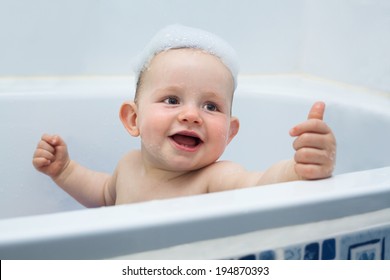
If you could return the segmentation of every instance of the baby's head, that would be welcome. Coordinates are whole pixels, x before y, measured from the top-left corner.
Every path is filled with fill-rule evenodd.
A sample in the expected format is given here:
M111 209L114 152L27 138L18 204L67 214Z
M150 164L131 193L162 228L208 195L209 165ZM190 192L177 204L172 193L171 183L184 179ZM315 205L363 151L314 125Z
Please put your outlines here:
M141 152L145 163L161 170L182 171L198 170L216 161L239 130L239 120L231 115L232 100L234 91L236 87L238 67L235 52L229 45L214 35L207 32L182 26L174 25L164 29L155 36L146 48L140 59L136 72L137 90L134 102L128 101L123 104L120 111L120 117L127 131L134 137L141 136Z
M214 56L218 58L227 68L230 71L233 82L233 93L237 86L238 62L237 56L235 50L226 42L214 34L199 29L178 25L171 25L166 27L156 34L145 48L138 58L135 68L136 90L134 101L137 102L140 91L143 85L143 76L148 69L154 57L163 52L176 49L190 49L199 50Z

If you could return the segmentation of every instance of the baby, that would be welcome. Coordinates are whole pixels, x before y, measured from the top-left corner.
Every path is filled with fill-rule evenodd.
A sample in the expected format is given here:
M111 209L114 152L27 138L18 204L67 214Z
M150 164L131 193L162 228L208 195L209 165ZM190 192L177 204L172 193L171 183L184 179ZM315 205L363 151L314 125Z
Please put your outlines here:
M335 138L330 128L322 121L326 104L317 101L309 111L308 119L290 130L290 135L296 138L292 146L296 151L294 158L277 163L264 172L249 172L239 165L229 161L218 161L226 147L239 131L239 120L231 115L233 94L237 83L237 60L233 49L221 39L205 31L177 25L173 25L161 30L146 48L144 54L141 58L137 72L137 86L134 101L125 102L120 109L120 118L124 126L131 136L141 138L140 150L131 151L121 159L112 175L96 172L85 168L69 158L66 144L60 136L43 134L33 157L33 164L36 169L51 177L53 181L86 207L94 207L200 194L303 179L318 179L330 177L334 168L336 148Z

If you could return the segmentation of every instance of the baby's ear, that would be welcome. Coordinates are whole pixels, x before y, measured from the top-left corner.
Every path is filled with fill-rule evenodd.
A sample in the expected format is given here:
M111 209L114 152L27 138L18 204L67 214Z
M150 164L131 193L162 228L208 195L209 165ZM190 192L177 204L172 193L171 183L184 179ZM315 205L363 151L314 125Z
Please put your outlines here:
M136 137L140 135L140 133L137 124L137 119L138 115L137 105L133 102L129 101L123 103L120 109L119 115L122 122L127 131L133 136Z
M230 123L230 127L229 132L227 144L229 144L231 141L237 134L239 130L240 122L239 124L239 119L235 117L231 117Z

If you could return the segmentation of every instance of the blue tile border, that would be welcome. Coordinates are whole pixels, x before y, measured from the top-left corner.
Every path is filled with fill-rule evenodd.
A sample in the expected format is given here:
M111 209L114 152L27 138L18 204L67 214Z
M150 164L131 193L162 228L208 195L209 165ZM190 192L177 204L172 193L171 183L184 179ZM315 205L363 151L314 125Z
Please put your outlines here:
M290 247L285 249L284 252L284 259L287 260L301 260L302 258L302 249L303 248L295 246L297 247Z
M375 229L371 229L364 231L354 233L343 236L340 240L340 259L365 259L363 260L372 259L390 259L390 227L384 228Z
M271 250L267 250L267 251L260 252L259 256L259 260L274 260L276 259L276 255L275 251Z
M349 247L348 254L348 259L351 260L351 259L356 260L369 260L384 259L384 253L382 249L384 244L384 240L379 239L375 239L369 241L353 245Z
M306 245L305 247L304 254L304 260L318 260L319 258L319 254L320 248L319 243L315 242L316 243L311 243Z
M238 258L240 259L238 260L255 260L256 258L257 257L253 254L248 254L250 255L246 255Z
M249 260L259 259L260 260L274 260L278 259L291 260L333 260L337 259L344 260L390 260L390 223L389 225L358 231L320 240L303 243L290 246L257 252L255 252L238 257L238 259Z
M322 250L321 259L324 260L334 260L336 257L336 242L335 238L330 238L332 239L327 239L322 242Z

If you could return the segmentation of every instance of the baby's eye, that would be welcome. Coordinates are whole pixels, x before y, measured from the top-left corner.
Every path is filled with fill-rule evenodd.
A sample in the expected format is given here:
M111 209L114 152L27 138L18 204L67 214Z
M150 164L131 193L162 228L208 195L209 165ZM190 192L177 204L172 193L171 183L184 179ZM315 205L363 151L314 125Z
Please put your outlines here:
M171 105L175 105L179 104L179 99L176 97L169 97L165 99L164 102L165 103Z
M204 109L206 109L208 111L217 111L218 109L218 108L215 104L211 103L208 103L204 105Z

